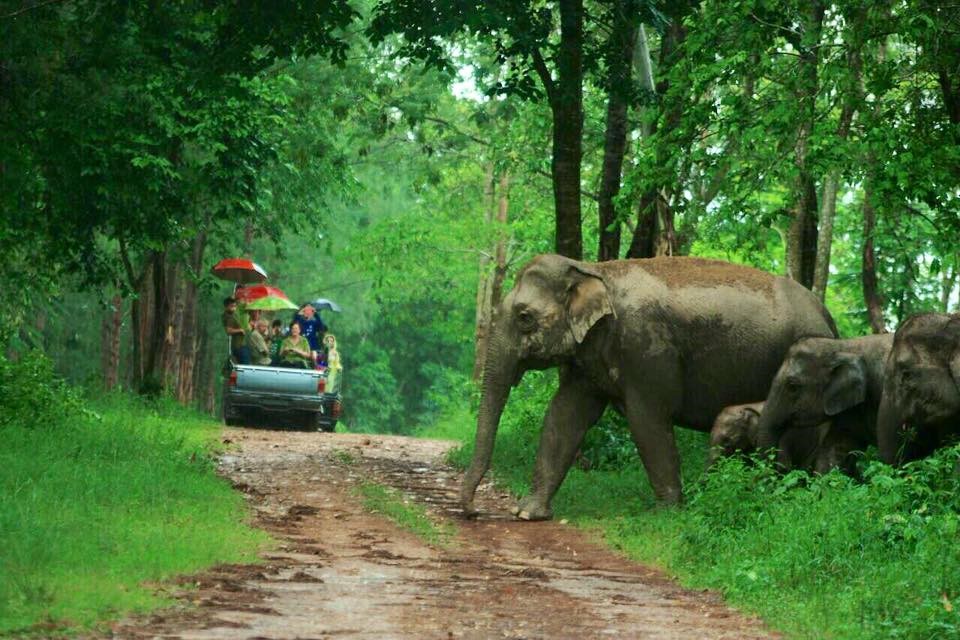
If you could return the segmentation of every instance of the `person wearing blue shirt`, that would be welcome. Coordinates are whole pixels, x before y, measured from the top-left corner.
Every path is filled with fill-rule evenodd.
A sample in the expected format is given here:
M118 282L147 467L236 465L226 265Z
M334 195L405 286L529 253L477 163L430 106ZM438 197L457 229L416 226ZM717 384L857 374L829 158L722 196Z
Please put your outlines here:
M326 326L317 314L313 306L309 304L303 306L293 319L300 327L301 333L308 341L312 350L318 352L322 350L322 339L327 330Z

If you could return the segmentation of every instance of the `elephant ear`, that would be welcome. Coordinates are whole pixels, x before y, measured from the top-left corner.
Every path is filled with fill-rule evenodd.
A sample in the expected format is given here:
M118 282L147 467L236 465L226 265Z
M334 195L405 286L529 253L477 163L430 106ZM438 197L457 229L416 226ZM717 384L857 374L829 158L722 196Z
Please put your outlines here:
M844 411L865 401L867 384L865 367L862 358L848 354L840 354L831 371L827 385L824 391L824 411L829 416L834 416Z
M750 406L744 406L741 410L741 417L745 426L748 438L753 445L758 441L759 434L758 429L760 413L756 407Z
M577 343L582 343L590 329L602 318L607 315L615 315L608 291L602 275L591 269L578 265L572 265L570 271L570 284L568 288L567 310L570 329Z
M952 336L952 350L949 362L949 366L950 372L957 386L960 387L960 314L953 314L948 323L948 335Z

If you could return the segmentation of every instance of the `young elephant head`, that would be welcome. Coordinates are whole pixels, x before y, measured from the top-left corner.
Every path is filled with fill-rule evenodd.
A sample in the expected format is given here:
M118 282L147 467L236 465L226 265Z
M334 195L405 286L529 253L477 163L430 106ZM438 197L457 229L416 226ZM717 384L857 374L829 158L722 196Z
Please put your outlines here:
M708 456L708 466L712 466L719 458L731 456L737 452L750 454L756 450L759 419L764 403L760 402L726 407L718 415L710 432L710 448Z
M472 502L478 484L489 467L499 421L510 391L527 369L542 369L561 364L571 359L592 328L604 317L615 315L603 275L585 264L555 255L537 257L521 270L514 287L499 306L486 353L476 437L476 450L461 487L461 503L466 515L474 514Z
M760 419L758 446L764 448L776 446L782 434L789 429L815 427L848 410L864 403L867 396L869 381L868 362L858 341L817 338L807 338L799 341L791 347L774 379Z
M960 314L922 314L908 319L896 331L893 347L886 363L882 398L878 418L877 432L881 457L890 464L923 456L942 444L943 437L960 429L960 330ZM907 442L905 426L909 426L915 431L916 441Z

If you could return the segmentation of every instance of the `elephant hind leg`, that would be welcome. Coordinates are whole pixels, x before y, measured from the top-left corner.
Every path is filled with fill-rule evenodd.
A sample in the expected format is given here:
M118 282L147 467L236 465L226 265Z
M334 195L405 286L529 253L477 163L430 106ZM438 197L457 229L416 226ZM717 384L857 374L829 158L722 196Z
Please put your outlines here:
M626 407L628 421L633 439L658 501L667 504L678 504L682 499L680 472L680 461L675 439L673 421L668 412L653 407L639 399L628 399Z
M565 380L562 375L560 385L550 404L544 419L530 494L521 500L514 512L519 518L527 520L540 520L552 518L550 502L573 462L586 432L600 417L607 405L607 399L586 383L579 380Z

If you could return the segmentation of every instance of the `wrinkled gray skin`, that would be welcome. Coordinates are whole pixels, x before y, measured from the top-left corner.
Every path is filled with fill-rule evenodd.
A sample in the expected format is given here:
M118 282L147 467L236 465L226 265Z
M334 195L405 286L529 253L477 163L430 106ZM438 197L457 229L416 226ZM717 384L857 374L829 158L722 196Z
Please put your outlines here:
M514 288L500 304L489 342L478 417L475 454L463 480L460 498L465 515L475 515L473 500L477 486L488 469L501 414L511 391L526 370L559 367L559 387L544 418L530 494L520 502L515 513L522 519L551 518L550 501L568 471L587 430L610 403L624 414L658 500L676 504L681 497L678 455L673 432L674 423L707 432L723 407L764 397L786 351L801 336L835 336L833 320L814 296L797 283L753 269L717 261L675 257L587 263L547 254L532 260L519 274Z
M773 447L785 435L797 431L814 435L810 428L829 421L830 427L820 446L821 450L813 470L823 474L836 466L850 473L854 468L849 453L876 443L876 419L882 393L884 365L893 341L891 333L841 340L837 339L809 338L801 340L791 347L775 377L763 409L758 426L760 448Z
M883 395L878 417L877 432L881 458L886 462L894 464L924 457L956 436L960 431L960 314L939 314L914 315L902 324L896 332L892 349L885 366ZM907 438L904 426L908 427L915 437Z
M759 438L759 420L764 404L760 402L733 406L724 408L717 417L710 433L710 448L708 456L708 467L713 465L720 457L728 457L738 453L751 454L757 451ZM778 462L785 470L798 469L812 471L821 466L830 464L835 453L820 447L830 428L830 422L808 429L791 429L781 435L778 444Z

